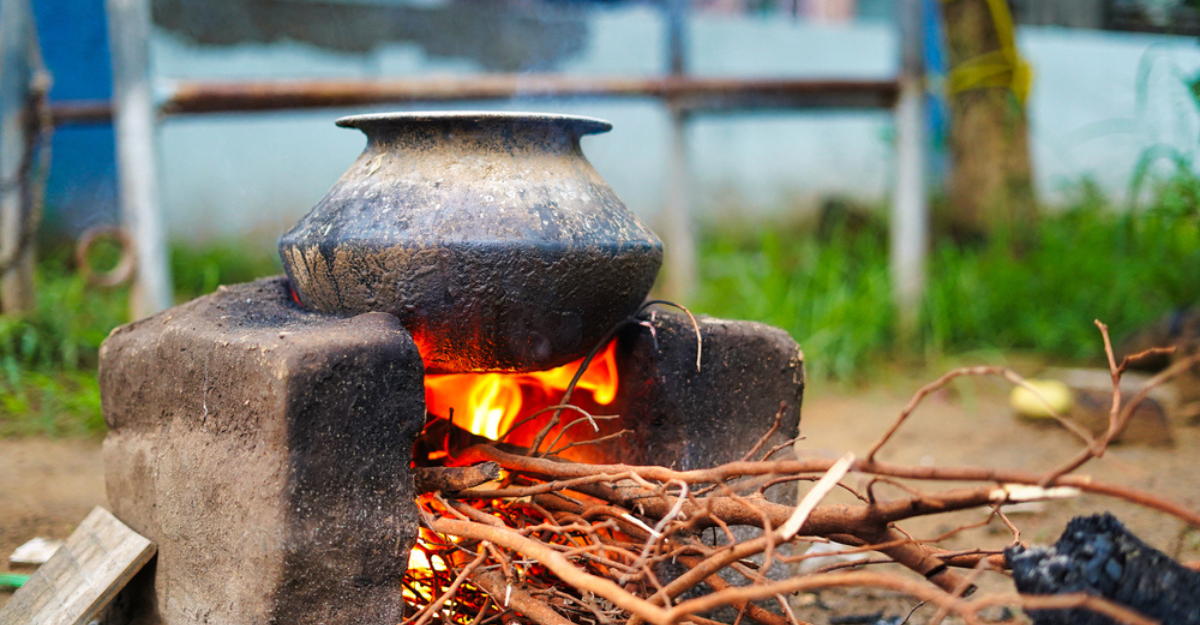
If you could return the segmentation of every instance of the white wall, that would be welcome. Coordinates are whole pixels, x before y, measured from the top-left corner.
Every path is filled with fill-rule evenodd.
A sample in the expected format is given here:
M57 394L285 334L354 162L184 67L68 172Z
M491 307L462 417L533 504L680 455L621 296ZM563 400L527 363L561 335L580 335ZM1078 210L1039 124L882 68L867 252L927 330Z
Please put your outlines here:
M1200 50L1195 39L1187 37L1082 31L1043 27L1025 29L1019 36L1019 46L1033 64L1035 75L1029 110L1031 121L1032 151L1040 197L1051 202L1061 200L1064 189L1088 176L1120 201L1124 201L1137 162L1155 146L1163 147L1192 158L1200 144L1200 115L1186 83L1200 75Z

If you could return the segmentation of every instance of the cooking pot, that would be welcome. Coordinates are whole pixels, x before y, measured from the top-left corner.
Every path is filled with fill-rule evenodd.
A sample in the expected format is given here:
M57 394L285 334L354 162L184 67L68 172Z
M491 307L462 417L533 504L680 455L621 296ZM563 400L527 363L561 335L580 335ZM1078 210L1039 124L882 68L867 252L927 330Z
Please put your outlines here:
M529 113L479 112L425 112L360 115L336 120L339 126L359 129L368 136L365 150L314 208L280 239L279 247L292 287L303 306L323 312L348 315L377 310L396 315L414 336L429 372L543 370L580 358L615 324L638 308L651 287L662 261L662 242L629 211L581 153L580 137L611 130L609 122L585 117Z

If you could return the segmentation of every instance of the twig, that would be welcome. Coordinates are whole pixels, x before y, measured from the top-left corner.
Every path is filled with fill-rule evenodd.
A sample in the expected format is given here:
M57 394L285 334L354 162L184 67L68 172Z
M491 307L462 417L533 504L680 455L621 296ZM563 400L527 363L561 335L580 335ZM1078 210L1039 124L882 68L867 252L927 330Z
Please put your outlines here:
M914 395L891 426L866 454L864 461L868 463L873 462L877 453L891 438L907 420L928 395L944 387L956 378L968 376L998 376L1031 392L1050 412L1055 419L1084 442L1089 449L1095 449L1098 443L1089 431L1070 419L1059 413L1045 398L1037 388L1032 386L1021 376L1012 370L1001 367L980 366L955 369L943 375L936 380L920 388Z
M781 616L773 613L749 601L743 600L732 602L730 605L744 612L746 616L762 625L788 625L787 620ZM730 587L729 583L718 575L713 574L705 578L704 583L710 586L715 591L720 591ZM680 556L679 560L689 567L693 568L702 562L702 558L695 556Z
M792 625L801 625L801 623L798 619L784 596L780 594L776 594L775 597L778 602L788 617L789 620Z
M750 449L740 460L744 461L752 460L755 455L779 429L781 425L783 416L790 405L785 401L781 401L780 406L774 417L773 423L766 433L761 436Z
M827 471L833 464L832 460L819 459L758 462L735 462L708 469L677 471L663 467L643 467L615 464L581 465L557 462L509 454L487 445L479 445L464 451L461 457L464 461L495 460L507 469L557 478L573 478L594 476L598 473L635 473L644 478L662 481L676 479L691 484L714 483L738 477L754 475L810 473ZM956 467L930 467L897 465L878 461L858 460L851 469L856 472L919 480L993 482L1038 485L1043 483L1044 474L1021 470L964 466ZM1071 486L1086 492L1122 499L1141 506L1164 512L1200 528L1200 514L1175 503L1147 493L1115 484L1096 481L1087 476L1063 475L1053 481L1051 485Z
M526 486L487 490L472 490L457 492L456 496L462 498L481 498L486 499L517 498L540 494L549 493L573 489L582 486L595 483L614 482L629 478L630 472L613 474L603 473L564 480L558 480Z
M1101 597L1082 593L1070 593L1053 595L993 595L980 597L971 601L965 608L977 615L984 608L999 605L1013 605L1025 610L1068 609L1083 608L1128 625L1159 625L1158 621L1150 619L1131 609Z
M688 485L681 482L674 482L680 487L681 491L675 503L653 528L646 527L650 535L646 540L640 554L634 564L635 568L642 566L649 557L651 551L657 542L663 539L666 527L678 517L688 496ZM628 576L622 576L618 583L623 584L628 581Z
M1123 408L1120 404L1121 393L1119 381L1122 370L1114 363L1106 328L1097 322L1101 326L1110 363L1110 371L1114 378L1114 387L1109 428L1097 447L1090 446L1059 468L1044 474L1040 484L1061 483L1061 478L1081 467L1092 459L1102 455L1109 444L1123 432L1135 409L1152 391L1200 362L1200 353L1178 361L1154 376L1146 382Z
M697 321L692 313L685 306L666 300L649 300L630 316L614 325L596 344L585 356L568 385L559 406L547 426L538 435L530 448L536 455L542 441L552 425L558 423L562 411L569 402L578 383L597 354L616 337L617 333L630 323L636 323L638 315L653 305L668 305L681 309L689 318L697 337L697 349L696 368L698 373L701 369L702 349L702 338Z
M587 422L591 423L595 432L599 432L597 421L611 421L620 419L621 415L593 415L577 407L571 406L573 408L587 416ZM554 438L547 447L548 451L545 455L554 455L554 447L562 438L569 431L578 424L584 422L583 420L577 420L566 423ZM584 444L588 444L588 441L583 441Z
M809 490L791 515L780 529L781 538L785 541L791 540L799 531L818 504L836 487L838 482L846 475L854 461L855 457L853 453L848 453L837 461L815 485Z
M556 611L544 602L537 599L520 588L512 587L505 578L496 571L488 571L476 575L472 581L494 599L495 603L514 609L539 625L576 625Z
M568 388L560 404L540 410L521 422L523 423L548 412L553 411L553 415L535 437L530 447L530 452L536 455L544 439L554 427L560 423L561 412L568 409L581 413L593 427L595 432L599 432L599 427L592 415L582 408L569 404L569 393L573 390L573 386ZM589 362L586 359L577 372L576 377L572 381L572 385L576 383Z
M568 422L550 439L563 410L585 411L568 403L570 391L589 362L586 357L561 404L544 410L555 414L527 454L507 452L487 443L474 446L452 456L456 465L487 461L496 464L432 470L452 480L435 488L421 475L420 523L455 540L425 534L418 548L439 565L403 585L425 604L406 624L427 625L434 618L463 622L478 608L471 625L484 625L501 618L508 625L521 622L508 606L538 625L603 625L674 624L717 625L697 613L726 603L761 625L799 625L782 595L821 587L870 586L901 591L936 606L933 624L953 613L969 624L981 623L980 610L1001 603L1033 609L1089 609L1119 621L1141 625L1149 620L1107 600L1080 595L971 597L974 581L986 569L1005 569L1003 554L994 550L972 549L951 552L931 547L944 539L999 519L1019 542L1021 529L1002 513L1001 504L1077 496L1081 492L1097 493L1165 512L1200 527L1200 514L1141 491L1070 474L1090 458L1099 457L1127 424L1134 408L1153 388L1200 361L1200 354L1173 363L1122 406L1119 379L1136 354L1117 364L1106 328L1100 323L1114 389L1108 431L1099 438L1081 435L1087 448L1063 467L1048 473L976 467L924 467L892 465L874 458L928 395L963 375L996 375L1023 387L1029 383L1006 368L978 367L955 370L920 389L864 459L765 461L753 461L779 429L787 405L782 403L772 426L740 461L693 471L619 464L584 464L544 457L620 435L612 434L588 441L570 441L566 433L584 419ZM866 563L894 562L920 574L932 583L868 571L831 573L847 565L834 565L800 578L769 582L764 575L774 561L795 562L811 556L777 555L776 547L795 540L832 541L848 545L847 552L876 551L886 556ZM958 525L938 536L915 538L894 524L905 519L974 508L989 509L985 520ZM860 504L821 503L851 470L873 477ZM773 503L760 494L769 485L799 480L816 481L796 507ZM463 475L482 466L493 480L501 467L509 471L503 487L481 491ZM967 486L932 493L902 480L975 482ZM690 568L677 578L659 581L658 566L678 559ZM877 499L875 483L890 483L904 492L898 500ZM729 529L736 524L764 529L758 537L740 542ZM728 543L712 547L700 539L707 528L724 530ZM773 598L781 602L785 615L765 611L752 601ZM673 605L678 598L706 583L714 592ZM745 576L750 585L735 588L720 576L731 572ZM456 592L467 597L448 612L444 606ZM950 566L975 569L962 576Z
M524 537L514 532L473 523L442 518L433 521L434 528L437 532L475 540L488 541L523 554L540 562L565 582L579 589L589 591L599 595L625 610L647 620L663 625L667 625L677 619L669 618L666 610L630 593L611 581L582 571L560 554L541 543Z
M682 602L667 612L667 620L674 620L687 614L702 612L739 600L753 600L767 598L779 593L786 594L823 588L868 586L892 589L941 606L954 600L950 595L925 584L891 575L865 571L857 571L830 575L793 578L761 585L733 587ZM976 625L980 621L972 614L962 614L969 625Z
M761 459L763 461L769 460L772 456L786 448L793 447L798 440L803 440L803 437L792 437L773 447L765 453Z
M551 449L547 452L546 456L556 456L570 449L583 446L594 445L617 439L632 432L632 430L627 429L623 429L617 432L603 436L585 440L573 441L556 450Z
M956 588L952 595L957 598L967 596L969 589L974 587L974 582L981 576L984 571L989 570L990 566L988 560L980 560L976 567L963 579L959 588ZM945 618L962 600L958 598L955 603L939 606L938 610L930 620L928 625L939 625Z
M689 309L681 304L667 300L649 300L643 304L641 308L632 316L636 318L641 312L654 305L664 305L673 307L682 311L687 315L695 333L697 346L696 357L696 371L701 372L702 352L702 336L696 319Z

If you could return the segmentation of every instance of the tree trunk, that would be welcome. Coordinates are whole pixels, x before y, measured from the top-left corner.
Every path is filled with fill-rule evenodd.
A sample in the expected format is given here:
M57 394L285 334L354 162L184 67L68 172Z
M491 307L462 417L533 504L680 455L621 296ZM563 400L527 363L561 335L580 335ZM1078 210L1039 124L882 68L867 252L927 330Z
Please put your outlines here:
M1022 80L1010 21L998 25L989 4L993 1L1003 5L1003 0L951 0L940 3L947 32L950 67L948 100L951 108L950 145L952 168L948 183L949 212L947 216L952 234L960 238L987 237L1002 228L1019 234L1028 229L1036 217L1028 143L1028 125L1023 103L1013 88Z

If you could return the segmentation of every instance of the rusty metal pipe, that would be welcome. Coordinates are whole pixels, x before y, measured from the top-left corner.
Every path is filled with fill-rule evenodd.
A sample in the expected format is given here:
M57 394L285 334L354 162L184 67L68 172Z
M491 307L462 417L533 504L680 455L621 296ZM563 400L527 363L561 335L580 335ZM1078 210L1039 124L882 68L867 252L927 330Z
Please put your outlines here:
M65 125L102 124L112 123L113 107L109 100L77 100L52 103L50 109L52 122L56 127Z
M708 78L685 76L646 77L579 77L555 75L488 74L479 76L423 79L248 82L232 83L180 82L162 109L171 114L357 106L361 105L531 98L600 98L645 97L671 100L687 108L707 109L788 108L890 108L896 100L899 88L894 80L859 81L772 79Z
M159 105L162 112L170 115L270 111L393 104L496 100L519 98L560 99L597 98L651 98L665 100L687 111L723 111L765 109L814 109L829 108L892 109L899 93L896 80L840 80L762 79L680 76L638 77L583 77L548 74L487 74L471 76L384 80L328 80L228 82L184 81L176 83L170 95ZM111 106L102 101L57 102L52 109L57 124L101 122L111 117Z

